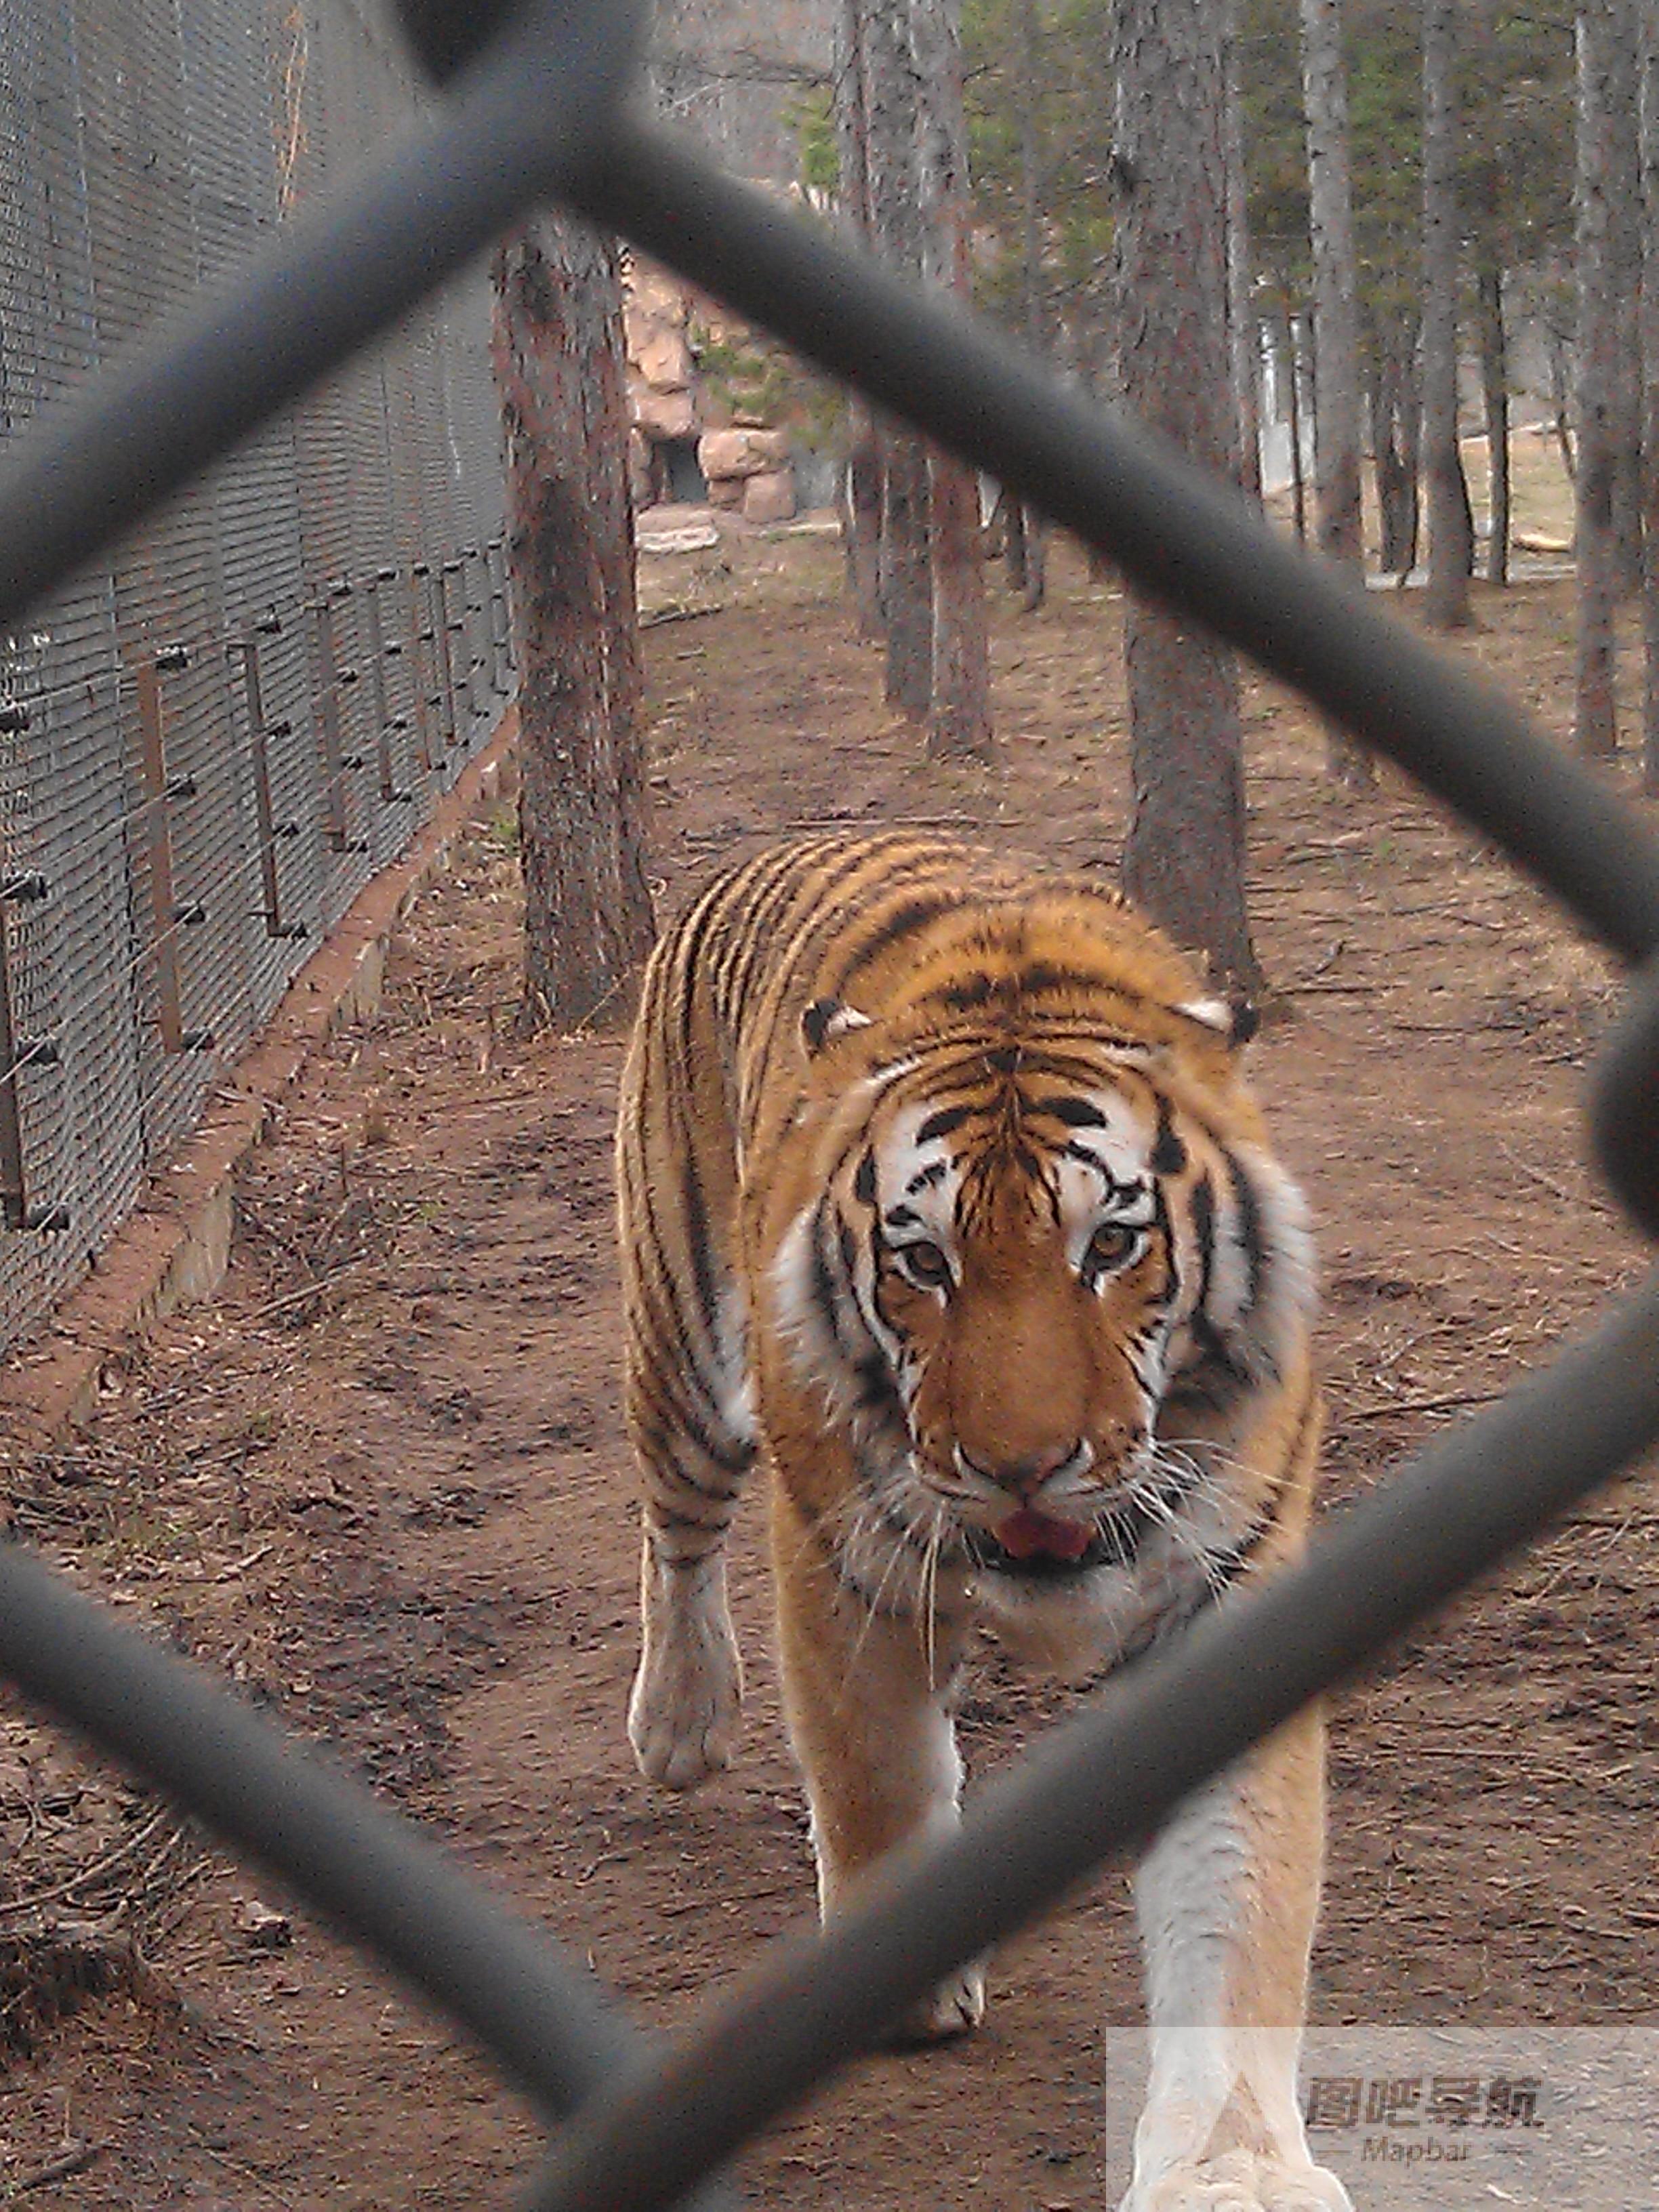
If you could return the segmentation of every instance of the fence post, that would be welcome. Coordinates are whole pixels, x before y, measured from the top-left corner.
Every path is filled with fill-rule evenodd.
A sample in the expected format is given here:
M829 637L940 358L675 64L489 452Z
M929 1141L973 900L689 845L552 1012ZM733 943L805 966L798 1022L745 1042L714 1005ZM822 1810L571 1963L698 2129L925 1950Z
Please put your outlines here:
M31 1207L27 1195L19 1080L25 1067L61 1065L57 1041L50 1036L19 1042L15 1033L10 972L9 928L5 911L18 902L39 902L49 895L46 877L34 871L16 871L0 878L0 1217L9 1230L63 1230L70 1225L70 1215L63 1206ZM0 700L0 734L19 734L29 729L29 708L20 701Z
M368 839L353 836L348 770L362 765L361 757L344 753L341 691L356 679L356 671L343 669L338 660L334 599L349 594L349 584L337 580L310 603L316 653L318 738L323 769L325 839L331 849L338 854L362 854L371 849Z
M447 755L460 742L453 659L451 648L451 624L447 578L457 564L447 560L428 572L428 594L430 609L429 618Z
M396 580L397 570L387 567L380 568L367 585L363 605L368 641L380 797L383 805L409 805L414 803L415 793L398 784L392 747L393 733L407 728L406 717L392 715L386 663L401 651L398 640L387 636L381 611L380 594L383 586Z
M489 598L489 631L491 658L491 689L497 696L504 697L510 692L513 673L510 614L507 599L504 541L498 538L489 542L485 555Z
M289 818L278 824L275 817L270 774L269 739L291 734L291 721L266 726L258 663L258 637L280 635L283 623L275 609L254 622L230 647L239 659L249 721L249 744L264 925L268 938L298 941L309 934L307 924L283 921L276 842L296 838L300 825Z
M179 928L205 920L205 908L197 902L181 906L175 897L169 805L196 796L195 781L188 775L169 781L166 766L162 677L166 672L189 666L189 648L178 644L161 647L135 670L143 777L147 795L144 808L153 927L152 945L157 994L157 1019L164 1050L172 1054L211 1050L216 1040L210 1028L184 1026L177 937Z

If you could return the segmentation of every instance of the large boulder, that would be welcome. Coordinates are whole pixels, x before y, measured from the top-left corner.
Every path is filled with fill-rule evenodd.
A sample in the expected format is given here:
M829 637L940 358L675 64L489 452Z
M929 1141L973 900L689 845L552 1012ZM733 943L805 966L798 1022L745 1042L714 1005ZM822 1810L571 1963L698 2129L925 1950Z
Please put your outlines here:
M694 397L689 390L658 391L635 383L629 396L634 422L642 433L654 440L689 439L696 435L698 427Z
M786 468L754 474L744 479L741 513L747 522L760 525L777 523L793 520L798 508L793 471Z
M647 504L651 495L653 472L651 443L643 433L635 426L629 428L627 443L627 467L631 495L636 509Z
M786 430L745 428L732 428L707 431L699 441L698 460L705 477L712 483L718 479L744 478L781 470L788 463L790 436Z
M694 367L689 345L683 330L659 325L642 331L631 363L643 386L656 392L680 392L690 389L694 380Z

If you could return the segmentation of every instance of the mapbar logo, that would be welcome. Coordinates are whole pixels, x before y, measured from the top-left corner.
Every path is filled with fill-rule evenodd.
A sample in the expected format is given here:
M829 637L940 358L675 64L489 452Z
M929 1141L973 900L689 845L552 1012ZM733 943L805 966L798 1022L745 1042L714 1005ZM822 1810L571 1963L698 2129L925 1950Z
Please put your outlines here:
M1360 2152L1362 2164L1389 2163L1407 2166L1411 2165L1467 2161L1471 2155L1468 2143L1445 2142L1434 2139L1414 2141L1391 2136L1370 2136L1364 2138Z
M1659 2027L1632 2023L1591 2028L1552 2023L1502 2027L1310 2025L1299 2041L1298 2105L1311 2161L1340 2179L1360 2212L1494 2212L1494 2207L1571 2208L1571 2212L1631 2212L1659 2205ZM1107 2202L1121 2194L1134 2170L1136 2118L1146 2081L1147 2049L1142 2031L1112 2030L1107 2038L1105 2137ZM1254 2040L1242 2040L1234 2058L1244 2085L1257 2056ZM1258 2039L1296 2032L1259 2029ZM1281 2065L1297 2053L1274 2053Z

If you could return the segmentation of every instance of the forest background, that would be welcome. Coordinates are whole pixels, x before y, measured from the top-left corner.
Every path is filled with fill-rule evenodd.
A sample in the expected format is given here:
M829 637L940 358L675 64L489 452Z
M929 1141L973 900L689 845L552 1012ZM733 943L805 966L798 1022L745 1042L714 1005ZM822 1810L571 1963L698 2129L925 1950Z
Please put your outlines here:
M1519 384L1551 424L1575 495L1574 527L1541 548L1577 562L1575 738L1588 755L1616 752L1615 609L1640 592L1646 644L1643 787L1659 790L1659 422L1644 421L1643 356L1659 360L1659 29L1632 1L1259 0L797 0L765 21L736 0L683 0L657 19L659 106L916 282L969 295L1074 384L1110 399L1257 498L1277 465L1297 531L1358 578L1368 486L1380 568L1426 586L1423 611L1437 629L1464 627L1479 544L1462 439L1478 416L1486 433L1484 570L1499 586L1510 574L1510 395ZM1000 550L1028 609L1043 597L1042 519L1004 499L982 538L968 471L907 429L795 371L762 341L751 356L720 340L719 374L739 411L760 392L842 470L848 579L860 633L884 645L886 702L924 728L930 758L993 757L981 553ZM1131 589L1125 635L1134 773L1123 887L1245 1000L1263 994L1246 907L1243 775L1237 678L1231 657ZM605 996L650 941L644 902L617 897L640 837L632 735L605 735L596 718L591 756L608 804L524 811L530 909L528 1002L568 1020ZM625 434L557 402L514 463L520 535L565 451L580 473ZM629 665L629 586L605 594L611 646L573 638L542 654L527 570L524 674L557 660L561 692L580 690L582 667ZM534 951L572 902L592 920L567 941L609 948L566 981ZM592 343L606 303L568 287L569 313L541 343L550 364ZM619 817L618 847L575 877L560 858L610 812ZM1332 727L1327 765L1342 782L1368 781L1369 760ZM533 389L530 348L512 340L508 398ZM758 160L751 123L758 96L783 122ZM574 511L616 507L595 479Z

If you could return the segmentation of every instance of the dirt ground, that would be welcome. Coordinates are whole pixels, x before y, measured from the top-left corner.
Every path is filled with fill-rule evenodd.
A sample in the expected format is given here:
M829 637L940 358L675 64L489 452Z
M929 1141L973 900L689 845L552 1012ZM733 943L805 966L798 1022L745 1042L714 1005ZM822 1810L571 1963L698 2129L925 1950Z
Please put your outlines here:
M15 1534L352 1767L608 1979L645 2023L681 2023L811 1905L809 1852L778 1716L754 1509L735 1577L751 1694L741 1763L692 1799L655 1796L635 1773L621 1723L634 1652L635 1539L618 1414L609 1156L619 1030L520 1043L513 1034L517 901L511 811L482 818L408 918L380 1018L338 1035L289 1097L241 1181L234 1261L222 1296L109 1358L97 1418L61 1453L11 1458L3 1488ZM1358 799L1322 780L1320 735L1302 708L1254 678L1247 691L1258 947L1288 1006L1255 1048L1260 1085L1322 1223L1331 1501L1364 1490L1399 1455L1499 1391L1638 1269L1638 1255L1583 1166L1583 1070L1616 991L1610 972L1524 884L1392 778ZM0 1963L54 1939L104 1993L1 2011L0 2199L101 2212L501 2204L538 2151L535 2127L470 2051L276 1890L14 1703L0 1708ZM1341 1698L1334 1717L1332 1860L1314 2003L1325 2021L1608 2023L1654 2017L1659 1509L1632 1480ZM1124 817L1125 739L1115 591L1064 558L1042 615L996 614L997 767L941 771L879 704L879 659L848 635L832 544L807 535L660 567L647 592L687 614L650 629L655 876L666 915L712 863L786 828L836 822L947 823L1082 870L1112 871ZM1139 2006L1125 1878L1117 1868L999 1960L988 2027L961 2047L874 2062L745 2154L739 2179L765 2208L1082 2208L1104 2203L1100 2087L1105 2035ZM1568 586L1483 595L1468 649L1561 729L1571 693ZM975 1773L1012 1756L1066 1698L988 1660L966 1713Z

